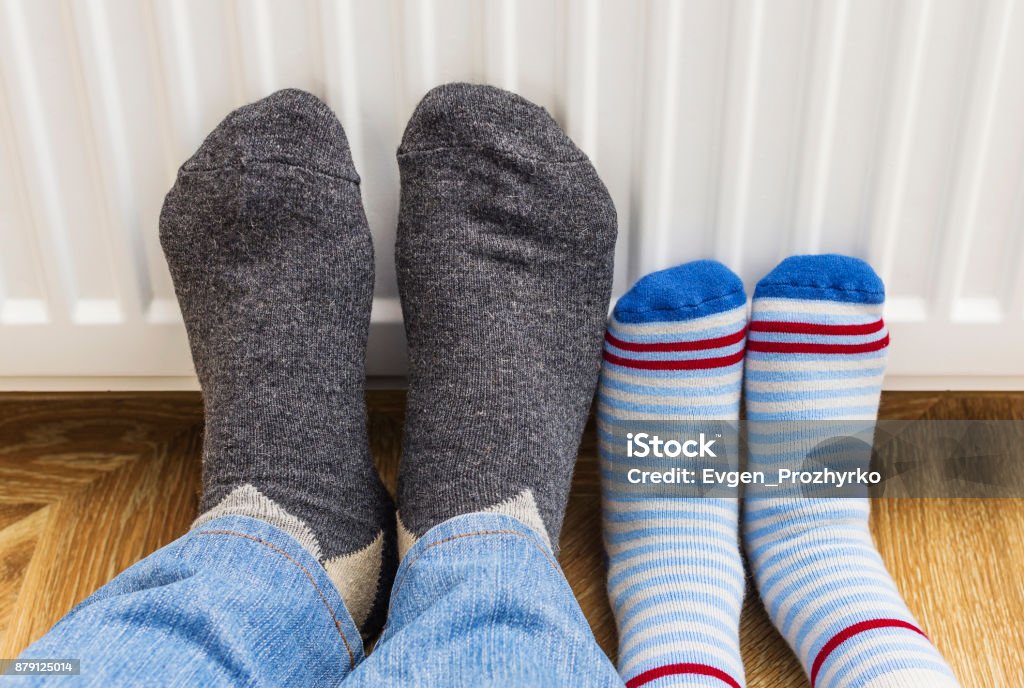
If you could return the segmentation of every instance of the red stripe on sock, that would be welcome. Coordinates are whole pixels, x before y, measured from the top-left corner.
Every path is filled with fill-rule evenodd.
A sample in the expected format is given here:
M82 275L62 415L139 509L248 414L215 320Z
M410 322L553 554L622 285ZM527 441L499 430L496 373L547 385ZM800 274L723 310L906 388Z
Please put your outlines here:
M733 365L742 361L744 354L744 349L736 353L725 357L688 360L640 360L621 357L604 351L603 356L607 362L629 368L651 370L691 370L717 368Z
M686 674L695 674L717 678L732 688L741 688L740 683L727 673L713 666L695 663L680 663L661 666L644 672L634 677L625 683L626 688L637 688L662 677Z
M856 623L844 629L831 638L818 653L812 665L810 676L811 687L814 688L817 676L823 664L831 653L844 642L857 635L871 630L883 628L901 628L916 632L927 639L927 635L920 629L911 623L897 619L885 618L879 618Z
M880 319L872 323L856 325L832 325L812 323L771 321L752 321L749 326L750 331L781 333L830 335L864 335L874 333L884 329L884 320Z
M613 346L622 350L636 352L677 352L710 349L731 345L742 341L746 333L746 326L736 332L720 337L700 340L669 342L645 343L637 343L624 341L614 336L610 332L606 332L606 341Z
M747 346L751 351L781 353L812 353L835 354L851 354L872 352L886 348L889 343L888 333L884 338L870 342L858 344L832 344L785 342L771 342L752 340L748 340Z

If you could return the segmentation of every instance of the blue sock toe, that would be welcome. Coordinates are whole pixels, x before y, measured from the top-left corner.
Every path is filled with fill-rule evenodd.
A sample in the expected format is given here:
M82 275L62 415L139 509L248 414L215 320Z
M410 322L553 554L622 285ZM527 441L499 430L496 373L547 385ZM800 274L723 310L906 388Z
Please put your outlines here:
M851 303L879 304L884 302L885 292L882 281L868 263L858 258L834 254L792 256L784 260L759 282L755 290L754 298L773 297L801 299L829 300Z
M726 266L714 260L699 260L649 274L641 279L619 300L614 309L614 316L620 323L632 323L678 321L688 320L725 311L746 303L746 296L742 280Z

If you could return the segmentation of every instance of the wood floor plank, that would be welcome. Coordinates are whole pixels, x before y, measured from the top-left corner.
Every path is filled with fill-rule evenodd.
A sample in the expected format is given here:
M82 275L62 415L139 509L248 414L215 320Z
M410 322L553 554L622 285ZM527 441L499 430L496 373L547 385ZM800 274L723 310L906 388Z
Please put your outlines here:
M873 505L873 536L905 599L922 626L957 671L965 685L1012 686L1024 685L1024 668L1021 664L1024 639L1020 621L1024 606L1024 579L1021 572L1024 561L1024 505L1021 500L989 499L910 499L902 500L877 500Z
M0 656L14 656L80 600L139 559L184 533L195 514L199 487L202 405L197 393L160 394L64 394L0 396ZM956 669L965 687L1024 686L1024 575L1024 500L904 500L878 500L873 504L872 530L882 555L914 613ZM591 423L582 444L561 541L564 570L601 647L614 658L616 646L615 627L604 589L605 567L601 546L600 492L596 444ZM885 393L880 414L889 419L1024 418L1024 393ZM741 640L750 688L807 686L801 669L781 637L773 630L758 598L750 592L742 615ZM368 393L371 448L386 485L394 492L401 448L405 396L402 392L375 391Z
M0 652L0 656L12 656L43 634L72 607L133 563L184 533L195 514L199 481L195 457L199 452L198 432L171 442L169 446L179 451L162 451L128 462L119 470L111 472L82 489L69 492L48 507L48 518L40 534L16 602L18 614L11 624Z
M195 513L203 405L197 394L166 394L138 394L0 395L0 519L5 527L0 532L0 552L4 557L0 592L0 657L14 656L62 617L71 607L134 562L183 533Z
M19 594L27 579L26 572L34 554L38 540L44 529L49 516L49 508L43 507L24 514L20 519L9 524L0 531L0 657L9 657L13 655L3 654L8 645L8 637L12 629L18 623L14 620L19 616L27 616L18 604Z

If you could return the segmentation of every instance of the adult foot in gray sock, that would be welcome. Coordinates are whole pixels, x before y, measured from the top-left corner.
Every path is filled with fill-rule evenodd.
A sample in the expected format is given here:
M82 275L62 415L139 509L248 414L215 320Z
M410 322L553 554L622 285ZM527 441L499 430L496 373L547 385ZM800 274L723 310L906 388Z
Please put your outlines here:
M488 511L511 514L535 528L556 549L576 454L596 384L611 285L616 223L615 207L591 163L543 109L514 94L486 86L451 84L432 89L420 103L407 127L398 154L402 185L396 261L410 357L410 378L399 488L399 548L402 553L431 526L460 514Z
M292 535L322 562L358 625L368 634L381 624L395 566L394 512L391 500L379 479L369 453L364 395L364 359L373 288L373 249L359 191L359 182L340 123L326 105L308 93L286 89L231 113L182 167L161 213L160 235L186 325L205 404L206 417L203 462L203 493L196 527L222 515L244 515L268 521Z

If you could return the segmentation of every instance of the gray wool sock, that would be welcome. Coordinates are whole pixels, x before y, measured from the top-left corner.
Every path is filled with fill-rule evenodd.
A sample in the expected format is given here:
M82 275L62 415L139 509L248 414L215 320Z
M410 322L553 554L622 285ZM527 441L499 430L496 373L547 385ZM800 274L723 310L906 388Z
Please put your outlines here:
M486 86L451 84L432 89L421 101L407 127L398 154L402 185L396 262L410 357L410 382L399 488L399 546L401 554L432 525L461 514L488 510L513 515L536 529L556 549L576 455L596 384L611 285L616 225L615 207L591 163L543 109L514 94Z
M292 535L322 562L359 626L369 634L381 624L395 566L394 512L391 500L379 479L369 452L364 391L364 359L374 280L373 247L344 130L329 108L312 94L287 89L230 113L183 166L161 212L160 235L185 322L205 402L203 493L196 528L221 515L246 515L270 522Z

